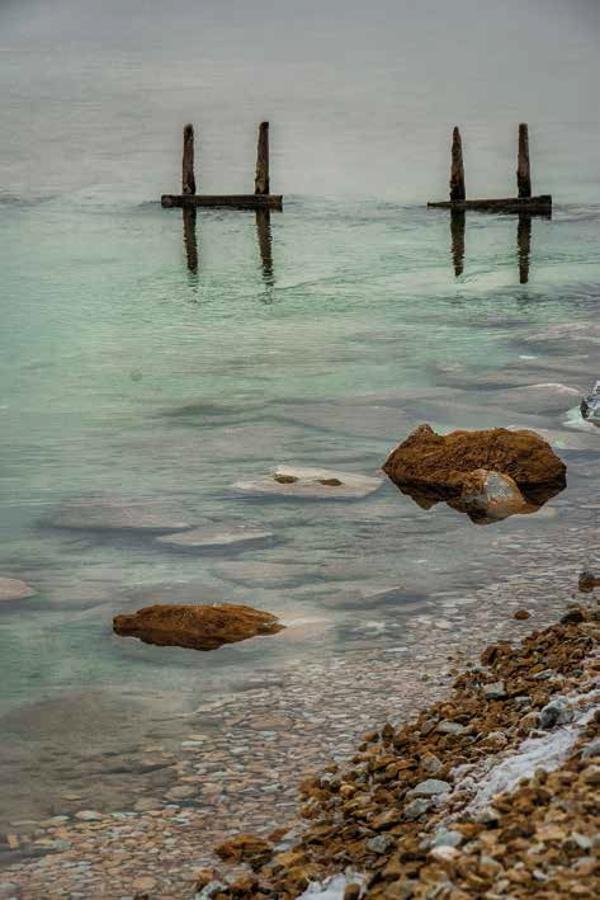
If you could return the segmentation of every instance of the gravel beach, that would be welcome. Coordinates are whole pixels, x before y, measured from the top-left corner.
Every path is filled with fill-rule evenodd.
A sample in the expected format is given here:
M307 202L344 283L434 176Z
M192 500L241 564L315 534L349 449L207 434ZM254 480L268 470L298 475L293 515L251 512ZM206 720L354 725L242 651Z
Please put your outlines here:
M384 722L395 728L447 694L453 681L468 664L477 665L483 648L491 642L520 639L556 622L578 597L592 603L595 595L577 593L582 553L589 562L589 528L565 531L558 565L555 543L541 536L528 541L529 566L520 567L519 573L467 595L457 590L439 598L439 615L412 617L401 644L385 651L357 650L344 656L264 676L235 697L210 699L197 711L204 729L200 730L191 715L189 733L175 754L156 745L145 748L170 776L166 786L108 813L70 799L56 816L41 821L15 820L5 838L5 866L0 877L0 897L132 897L137 896L184 898L193 896L201 869L217 864L214 848L241 832L257 834L264 838L277 829L298 826L298 787L312 773L351 759L365 732L378 734ZM509 534L495 539L510 542Z

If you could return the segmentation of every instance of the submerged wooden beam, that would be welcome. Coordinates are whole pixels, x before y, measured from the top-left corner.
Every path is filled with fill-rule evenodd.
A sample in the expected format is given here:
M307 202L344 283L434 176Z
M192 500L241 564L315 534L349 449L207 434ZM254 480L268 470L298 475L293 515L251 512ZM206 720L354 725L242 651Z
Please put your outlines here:
M260 123L258 136L256 169L255 180L255 195L269 195L270 191L269 166L269 122L265 121Z
M479 199L456 201L450 201L428 202L427 207L432 208L440 208L454 210L475 210L502 213L511 213L550 216L552 211L552 195L541 195L536 197L522 198L505 198Z
M205 207L210 208L215 208L219 207L239 209L271 209L282 210L282 195L260 194L238 195L200 195L192 194L176 195L166 194L161 197L161 204L163 208Z
M453 130L451 157L450 192L450 201L464 201L466 197L464 170L462 151L462 143L459 129L456 125Z
M529 151L528 128L528 124L522 123L519 126L517 177L518 194L519 198L531 198L532 190Z
M184 127L183 136L182 177L182 194L195 194L196 190L194 171L194 130L192 124L188 124Z

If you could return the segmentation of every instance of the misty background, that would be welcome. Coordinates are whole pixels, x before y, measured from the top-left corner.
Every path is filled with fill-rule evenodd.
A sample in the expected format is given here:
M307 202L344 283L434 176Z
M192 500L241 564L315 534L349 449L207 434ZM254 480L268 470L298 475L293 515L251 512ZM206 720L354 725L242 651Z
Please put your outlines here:
M600 130L598 119L600 4L595 0L377 0L365 4L352 0L106 0L2 0L0 7L0 192L24 198L74 191L147 200L179 188L180 127L189 120L196 124L198 190L233 192L252 189L256 125L262 118L270 118L272 130L272 188L286 194L374 196L413 204L447 196L450 128L457 123L462 128L468 195L501 196L515 193L516 126L522 120L530 123L534 191L553 193L557 202L600 201Z

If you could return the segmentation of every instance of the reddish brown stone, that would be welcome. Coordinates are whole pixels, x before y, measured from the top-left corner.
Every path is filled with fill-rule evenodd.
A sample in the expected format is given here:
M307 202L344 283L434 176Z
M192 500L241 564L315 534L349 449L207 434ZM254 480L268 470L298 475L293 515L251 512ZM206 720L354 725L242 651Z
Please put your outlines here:
M212 650L224 645L260 635L272 635L285 628L272 614L241 605L228 604L210 605L183 605L156 605L143 608L132 614L116 615L113 620L113 629L117 635L137 637L146 643L164 646L172 645L201 650Z
M215 852L221 859L237 863L246 862L253 866L261 866L270 860L273 854L273 845L265 839L250 834L239 834L215 848Z
M382 469L398 487L412 496L418 495L425 501L447 500L459 497L472 472L481 469L499 472L512 478L527 500L538 505L565 487L566 466L555 454L549 444L532 431L515 431L499 428L480 431L456 431L444 436L435 433L429 425L421 425L389 455Z
M530 618L530 614L527 610L523 609L518 609L514 614L513 618L517 620L526 620Z

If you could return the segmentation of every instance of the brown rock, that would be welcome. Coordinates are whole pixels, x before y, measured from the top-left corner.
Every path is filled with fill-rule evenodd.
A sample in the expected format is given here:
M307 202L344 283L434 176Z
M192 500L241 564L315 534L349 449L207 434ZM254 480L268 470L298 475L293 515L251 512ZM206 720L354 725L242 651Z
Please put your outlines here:
M265 839L250 834L239 834L215 848L215 852L221 859L238 863L245 862L256 868L260 867L270 860L273 854L273 845Z
M492 666L500 657L510 655L513 651L512 645L508 642L501 642L494 645L488 645L482 652L480 656L481 664L485 666Z
M427 425L421 425L389 455L382 469L400 489L430 501L454 499L459 497L473 470L488 469L511 477L527 500L539 505L564 488L566 468L563 462L556 456L548 443L532 431L513 431L501 428L479 431L456 431L444 436L437 434Z
M585 570L579 575L578 588L580 592L591 593L596 587L600 587L600 577L589 571Z
M178 646L206 651L216 649L225 644L236 642L259 635L275 634L284 628L274 615L247 606L230 604L200 605L156 605L143 608L132 614L116 615L113 620L113 629L117 635L137 637L147 644Z
M343 900L359 900L361 892L361 888L359 884L355 883L351 883L346 886L343 896Z
M518 609L514 614L513 618L517 620L526 620L530 618L530 613L525 609Z
M560 620L561 624L578 624L584 621L585 617L581 608L576 607L569 610L562 616Z
M230 883L229 890L234 896L246 897L252 895L257 890L259 882L257 877L253 874L247 873L240 876Z
M220 881L220 875L215 868L200 868L195 874L194 881L195 890L198 892L202 890L207 885L213 881Z

